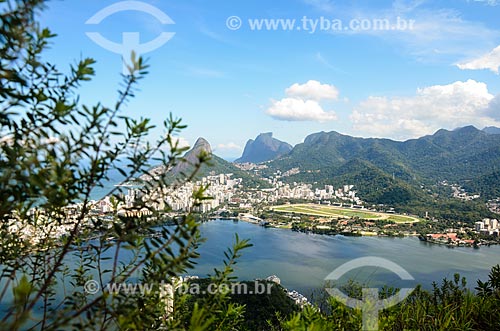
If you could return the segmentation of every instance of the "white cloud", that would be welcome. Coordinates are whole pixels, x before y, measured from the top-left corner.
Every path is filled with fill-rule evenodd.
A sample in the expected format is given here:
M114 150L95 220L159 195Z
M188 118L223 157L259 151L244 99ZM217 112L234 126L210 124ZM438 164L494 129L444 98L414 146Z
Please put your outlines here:
M430 2L421 0L409 1L400 0L393 2L392 7L379 9L369 8L370 9L360 8L354 5L345 5L342 9L338 9L338 18L343 20L346 26L351 19L371 21L387 19L390 23L391 28L387 29L348 29L344 31L332 31L333 34L369 35L375 38L379 38L392 45L396 51L410 54L420 62L431 62L454 63L464 58L475 56L475 52L493 48L500 35L500 31L489 27L479 20L474 21L465 19L462 13L454 9L429 7ZM409 27L412 20L411 28L403 29L404 23ZM398 26L398 21L402 22L400 28L392 29Z
M469 2L478 2L483 3L490 6L496 6L500 4L500 1L498 0L466 0Z
M421 61L437 60L454 62L458 59L464 56L471 56L476 49L486 49L492 46L494 41L500 36L500 33L487 27L482 23L464 20L458 11L447 9L436 10L416 9L402 16L407 20L414 19L413 29L391 32L393 31L385 32L384 37L388 37L393 42L400 43L404 49L414 55ZM394 16L392 20L398 20Z
M230 142L226 144L218 144L216 147L216 149L220 150L231 151L241 151L243 148L237 144L233 142Z
M324 122L338 119L334 111L325 111L319 102L322 100L338 100L339 91L335 86L327 84L322 84L318 81L314 80L310 80L303 84L296 83L285 89L286 97L279 100L271 100L271 105L265 112L275 119L289 121L311 121Z
M463 70L475 70L488 69L497 74L499 74L500 60L500 46L498 46L490 52L480 57L464 63L457 64L457 67Z
M265 112L276 119L290 121L315 121L322 122L334 120L337 118L335 112L326 112L316 100L305 100L297 98L285 98L278 101L273 100L270 108Z
M314 80L310 80L304 84L300 84L296 83L291 86L285 90L286 94L291 97L297 97L303 99L310 99L318 101L325 99L337 100L339 92L335 86L327 84L322 84L318 81Z
M494 98L489 92L486 83L469 80L465 82L459 81L446 85L438 85L417 89L415 96L407 97L370 97L359 104L353 111L351 118L354 129L365 135L403 139L413 138L432 133L441 128L452 129L467 125L475 125L480 128L490 125L500 126L500 122L491 116L490 104Z

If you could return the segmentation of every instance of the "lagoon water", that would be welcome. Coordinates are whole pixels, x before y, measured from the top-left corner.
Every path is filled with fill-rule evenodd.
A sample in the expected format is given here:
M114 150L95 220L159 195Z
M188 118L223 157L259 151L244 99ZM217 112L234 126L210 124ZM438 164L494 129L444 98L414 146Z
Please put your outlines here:
M253 224L228 220L216 220L201 224L201 232L206 241L199 249L201 256L196 267L189 273L203 277L212 272L214 267L222 267L223 252L234 242L236 232L241 239L249 239L254 246L243 251L243 255L236 266L235 274L242 280L264 278L270 275L277 275L286 288L301 291L306 295L325 285L325 278L343 263L362 257L372 256L386 259L399 265L413 276L414 281L401 281L398 276L382 267L363 267L355 269L342 276L336 284L352 279L361 283L378 287L385 285L399 287L408 287L420 284L425 288L430 288L433 281L440 282L444 278L453 279L455 272L467 278L469 288L475 288L477 278L485 281L492 266L500 263L500 246L482 247L478 249L459 247L451 248L422 242L416 238L358 237L331 236L301 233L284 229L266 228Z
M225 220L215 220L201 224L201 234L206 240L199 249L200 256L194 269L187 274L203 277L213 273L213 268L222 268L224 251L234 243L236 233L243 239L249 239L253 246L243 251L243 256L239 259L235 269L235 275L241 280L249 280L275 275L281 279L281 284L290 290L296 290L310 298L319 289L326 285L325 280L329 274L344 263L363 257L378 257L394 262L413 276L414 280L400 280L398 276L381 266L361 267L346 273L335 283L328 283L330 288L351 279L370 287L381 287L385 285L400 288L411 288L418 284L430 289L433 281L439 282L444 278L452 279L455 273L466 277L470 288L475 288L477 279L486 280L492 266L500 263L500 246L482 247L478 249L459 247L452 248L425 243L415 238L357 237L331 236L301 233L285 229L266 228L241 221ZM0 304L0 317L12 300L12 293L8 292ZM71 266L76 264L75 257L72 253L66 264ZM125 252L120 256L125 261L131 257ZM58 293L64 293L62 284L58 284ZM115 251L111 250L106 255L113 256Z

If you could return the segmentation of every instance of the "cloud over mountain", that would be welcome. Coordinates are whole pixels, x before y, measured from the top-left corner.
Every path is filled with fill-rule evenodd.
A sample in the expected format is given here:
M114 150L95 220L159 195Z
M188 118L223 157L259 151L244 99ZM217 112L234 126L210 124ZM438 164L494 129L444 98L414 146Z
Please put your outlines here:
M334 111L325 111L320 103L323 100L337 100L339 94L338 90L335 86L327 84L323 84L315 80L310 80L304 84L295 83L285 90L287 97L277 100L271 100L271 105L265 112L275 119L289 121L309 121L324 122L338 119Z
M397 97L385 97L371 96L355 107L350 117L355 130L377 137L388 137L398 139L407 139L429 134L440 128L453 128L471 124L481 127L499 124L498 120L493 117L490 105L494 99L493 95L489 93L487 84L473 80L468 80L464 82L459 81L446 85L436 85L417 89L415 96Z

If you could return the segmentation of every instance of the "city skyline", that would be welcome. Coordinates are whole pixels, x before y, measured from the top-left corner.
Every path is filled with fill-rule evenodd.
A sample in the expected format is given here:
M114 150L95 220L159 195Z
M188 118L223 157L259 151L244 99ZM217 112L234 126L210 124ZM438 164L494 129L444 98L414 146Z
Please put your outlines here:
M144 55L149 60L150 73L140 84L140 90L126 109L127 115L151 117L159 127L170 112L183 119L188 126L178 138L192 145L200 135L211 143L216 154L229 159L240 156L247 140L255 138L259 133L273 131L275 138L294 144L301 143L308 134L320 131L333 131L361 137L380 137L403 140L433 133L440 128L452 129L467 125L483 126L500 125L498 68L500 63L500 24L497 19L500 8L498 1L386 1L378 3L316 0L232 2L226 1L204 2L147 1L53 1L42 15L42 23L58 35L47 57L63 71L82 56L97 59L95 80L82 86L81 100L88 105L99 101L112 105L119 84L122 67L120 55L105 49L89 38L88 33L99 33L110 42L121 43L124 32L139 32L142 45L168 32L171 39ZM126 9L132 3L149 5L168 16L172 22L163 22L149 13ZM113 3L121 10L103 17L99 23L90 24L88 20ZM384 30L374 24L385 20L391 25Z

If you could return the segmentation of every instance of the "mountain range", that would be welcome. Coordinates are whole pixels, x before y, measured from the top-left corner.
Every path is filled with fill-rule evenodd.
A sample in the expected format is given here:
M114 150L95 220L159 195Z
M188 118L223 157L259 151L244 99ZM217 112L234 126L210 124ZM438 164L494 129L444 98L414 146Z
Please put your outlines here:
M307 136L303 142L293 147L272 137L271 133L260 134L256 139L248 142L242 157L236 162L244 162L252 160L264 160L266 167L260 170L260 175L267 177L279 171L283 173L294 168L292 175L281 177L284 182L304 182L319 187L329 184L337 187L347 184L353 184L360 197L368 203L395 206L399 212L407 212L422 215L431 210L435 217L473 221L490 215L484 204L485 199L498 197L500 193L500 131L495 128L487 128L480 130L472 126L468 126L450 131L442 129L431 135L402 142L388 139L354 137L336 132L319 132ZM254 174L243 170L213 154L209 142L200 137L191 149L183 156L184 161L168 172L172 178L189 173L197 162L199 153L203 151L211 156L209 164L203 164L196 178L223 173L233 173L235 177L243 178L244 186L254 188L266 188L269 184ZM471 193L481 193L481 200L469 202L451 198L451 190L445 183L460 185Z
M479 130L472 126L468 126L451 131L442 129L431 135L409 140L403 142L376 138L361 138L353 137L334 132L320 132L307 136L303 143L297 145L287 154L271 162L271 167L285 170L296 167L305 170L316 170L324 168L337 168L352 160L364 160L386 172L404 180L418 179L423 180L438 180L461 181L468 180L483 174L491 173L500 168L500 135L487 133Z
M180 162L168 171L168 176L171 180L178 179L188 176L194 171L195 167L199 162L199 157L202 153L209 157L209 161L201 165L194 178L199 179L203 177L211 175L226 174L232 173L234 178L242 178L244 186L252 188L262 188L269 187L269 184L261 179L250 173L240 169L233 164L213 154L210 143L205 139L201 137L196 140L196 141L192 148L185 153L182 158L182 161ZM159 174L165 172L165 168L161 165L150 170L150 172Z
M341 134L337 132L321 132L312 134L306 137L303 143L297 145L287 154L267 163L268 167L263 175L268 175L278 170L284 172L293 168L298 168L300 172L282 179L286 181L315 183L319 186L326 184L340 185L353 184L365 201L376 204L408 205L427 204L436 199L431 195L443 189L439 183L446 181L452 184L457 184L475 193L480 193L483 199L497 197L500 190L500 134L494 134L495 130L479 130L471 125L451 131L442 129L434 134L401 142L387 139L369 138L359 138Z
M489 134L500 134L500 128L491 126L490 127L486 127L481 131L483 131Z
M441 190L435 186L444 181L462 186L472 192L481 194L483 198L496 198L500 190L500 133L500 129L491 127L480 130L470 125L450 131L442 129L431 135L402 142L388 139L354 137L336 132L319 132L307 136L303 142L293 147L272 137L272 133L262 133L254 140L249 140L241 158L234 162L250 162L250 160L263 160L268 167L262 171L262 175L268 176L277 171L285 172L297 167L299 172L283 178L284 181L314 183L319 186L324 184L343 185L352 183L367 202L389 204L404 204L412 201L429 199L429 188L433 187L432 192ZM182 162L171 170L172 175L189 172L196 162L198 153L203 150L211 155L210 165L204 165L200 170L198 176L223 173L234 173L253 187L266 186L260 179L213 154L209 143L204 138L199 138L191 149L184 156L186 162Z

